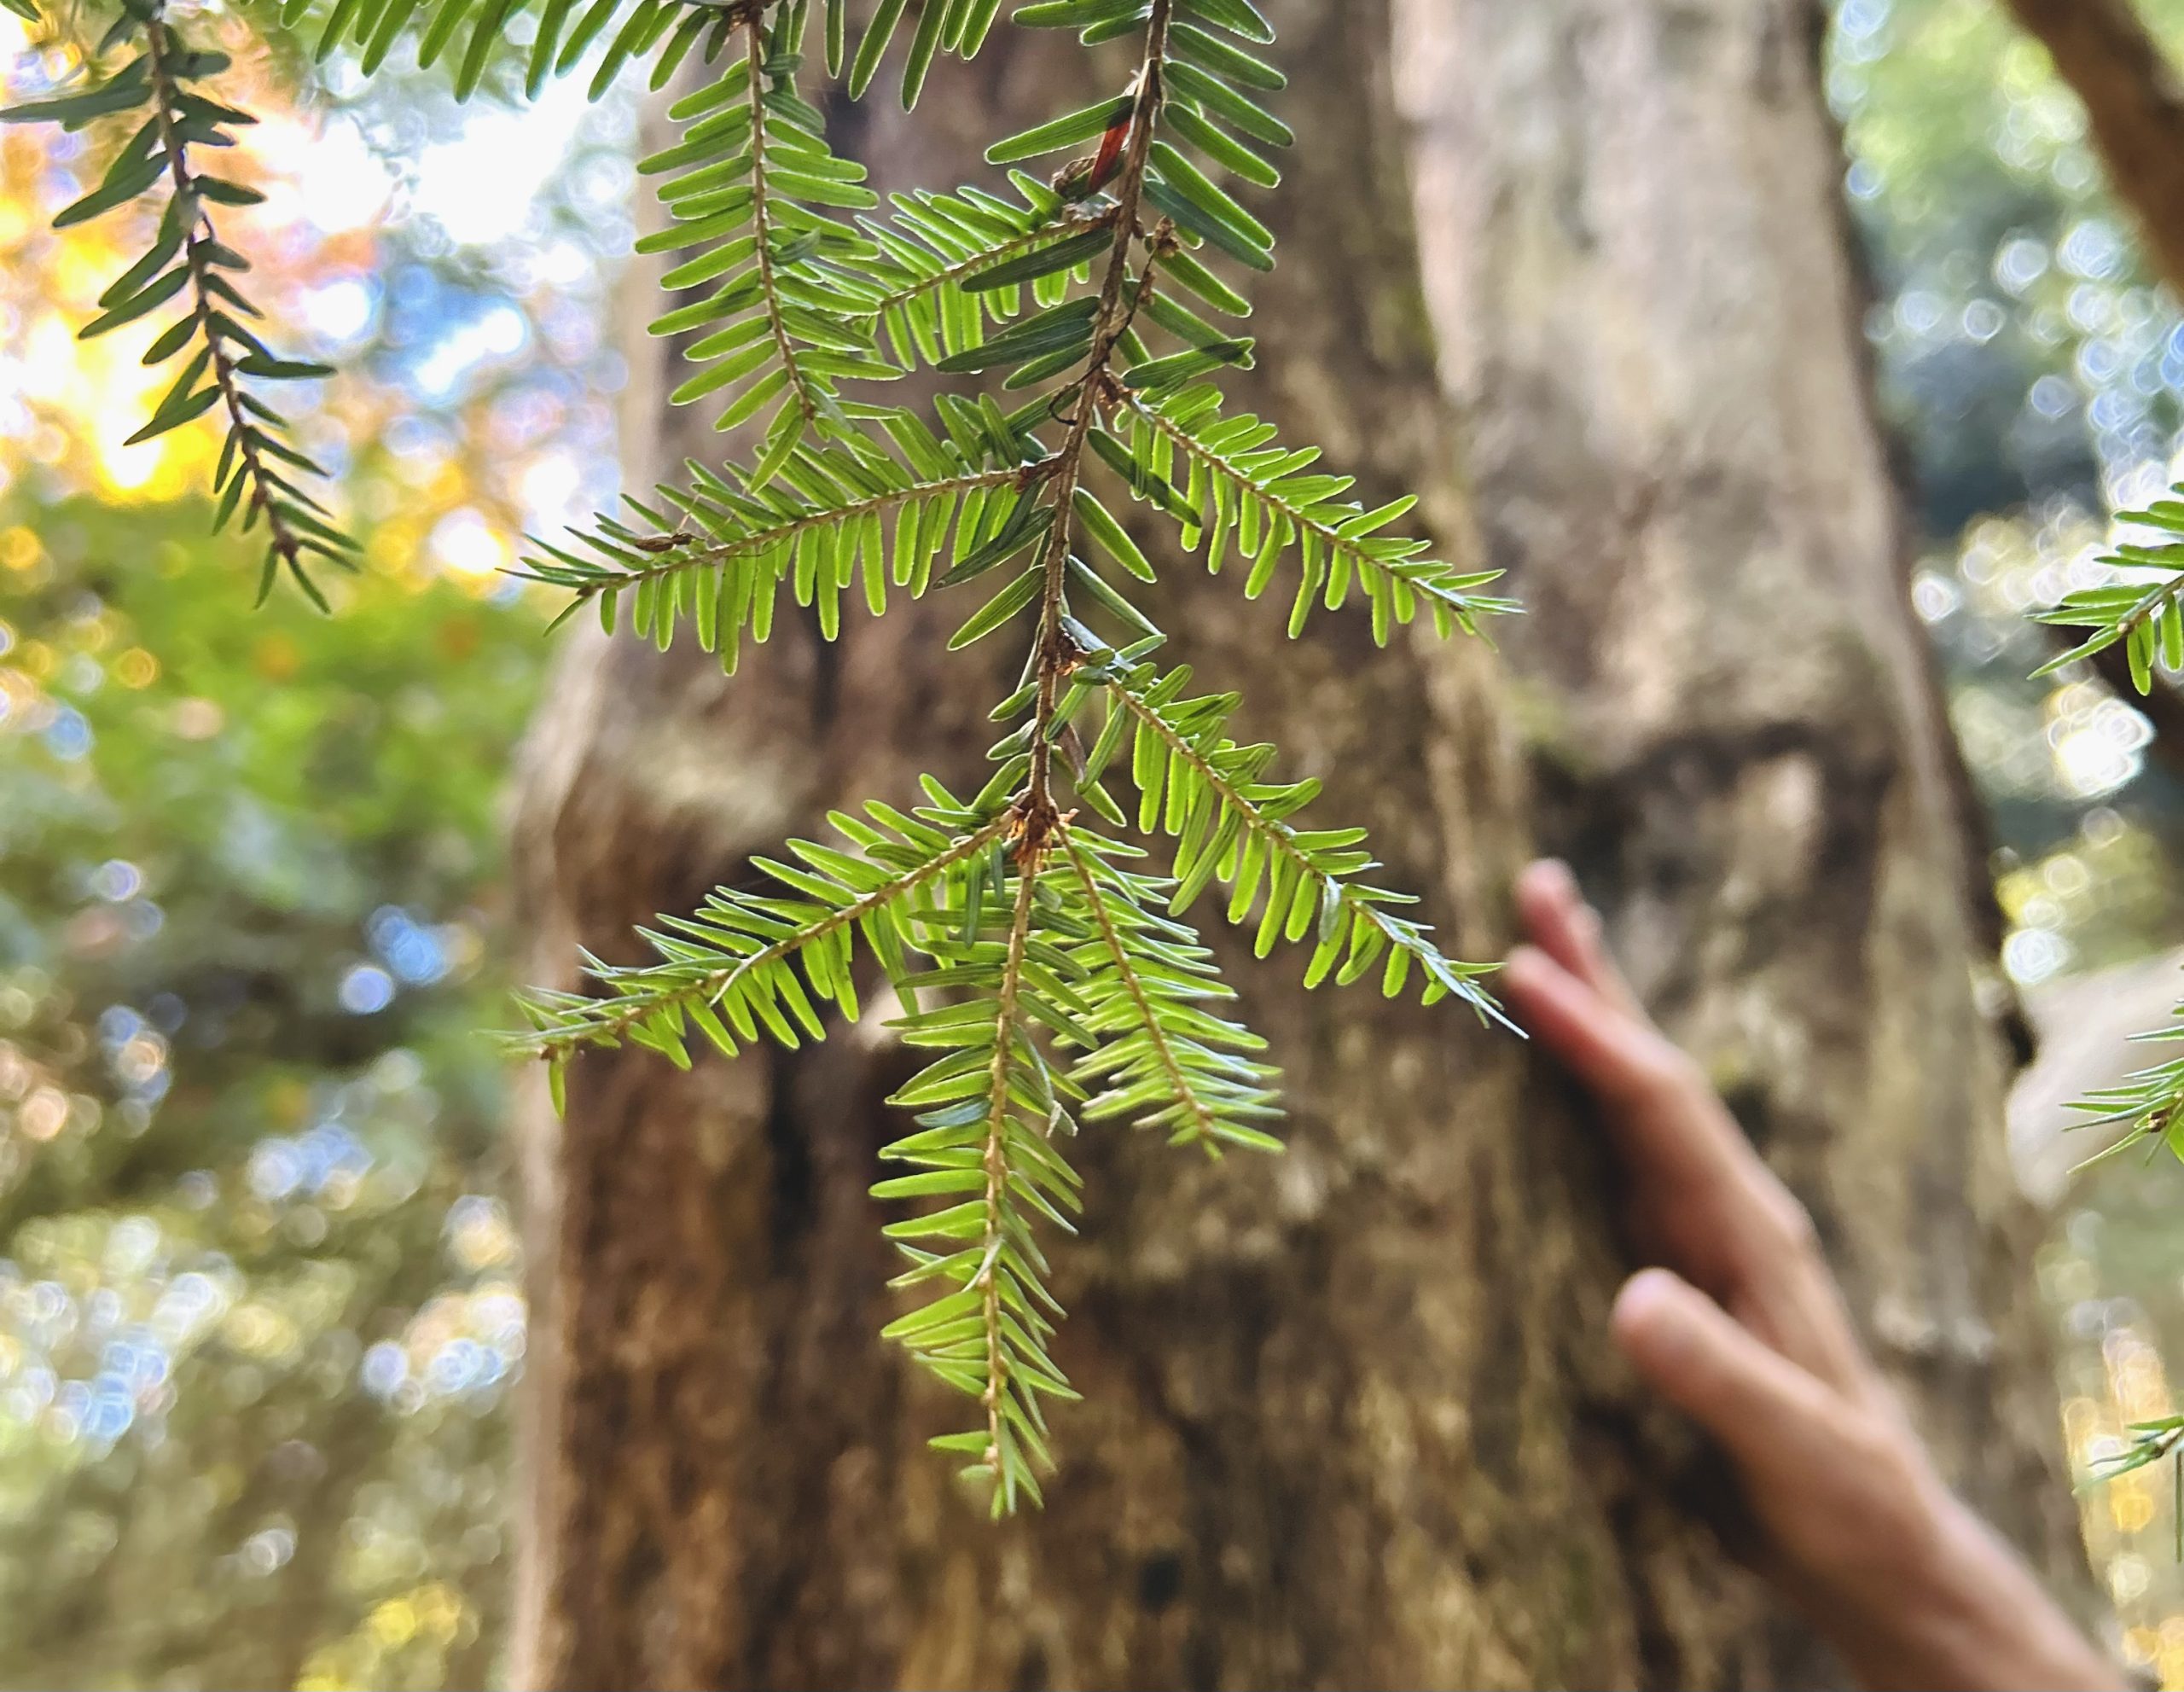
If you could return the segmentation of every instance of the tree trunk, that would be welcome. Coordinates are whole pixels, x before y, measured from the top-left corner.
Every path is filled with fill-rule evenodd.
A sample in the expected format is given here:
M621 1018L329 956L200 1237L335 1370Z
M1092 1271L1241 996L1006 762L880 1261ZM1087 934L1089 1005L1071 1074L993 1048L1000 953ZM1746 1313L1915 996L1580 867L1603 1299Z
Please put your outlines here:
M1816 12L1789 0L1292 0L1275 6L1301 147L1275 212L1284 259L1261 293L1256 406L1361 475L1368 497L1416 488L1434 533L1507 562L1533 609L1508 660L1426 637L1378 654L1354 615L1287 643L1281 608L1179 568L1152 608L1209 684L1246 689L1245 726L1326 783L1323 814L1372 826L1392 883L1420 889L1451 951L1490 956L1506 943L1503 892L1539 817L1595 881L1627 957L1806 1199L1947 1466L2052 1571L2076 1556L1999 1115L2005 1047L1972 986L1985 963L1955 757L1902 599L1897 508L1868 404L1832 135L1816 91ZM921 1445L956 1411L874 1336L894 1310L870 1183L904 1057L874 1017L816 1050L675 1070L635 1051L579 1064L563 1126L534 1097L521 1124L537 1299L528 1381L529 1537L519 1594L518 1680L543 1685L1726 1685L1824 1677L1809 1642L1772 1617L1722 1548L1696 1445L1631 1398L1602 1333L1621 1261L1600 1146L1517 1042L1449 1012L1299 988L1295 959L1258 966L1217 939L1287 1074L1289 1154L1209 1166L1142 1136L1085 1136L1086 1231L1056 1247L1062 1363L1087 1399L1061 1414L1048 1510L996 1528ZM912 798L918 770L972 783L1016 658L940 655L961 607L928 603L851 623L834 648L793 620L729 683L700 654L578 636L532 737L517 824L543 980L566 979L576 945L626 958L632 923L682 907L845 800ZM1009 121L1083 102L1079 61L1008 38L937 82L918 118L853 113L889 181L953 182L973 144ZM717 447L700 419L661 411L668 364L638 350L627 433L636 480Z
M1809 1206L1867 1331L1977 1503L2068 1567L2072 1515L2048 1463L2053 1396L2039 1361L2027 1232L2001 1131L2003 1087L2026 1042L2013 998L1996 969L1983 842L1928 650L1907 609L1908 511L1887 468L1860 325L1867 305L1838 194L1842 160L1816 84L1822 9L1787 0L1499 8L1398 0L1426 269L1479 530L1531 613L1510 639L1542 834L1606 901L1613 945L1656 1015L1705 1062L1752 1137Z
M2174 288L2184 288L2184 86L2130 0L2007 0L2018 21L2048 49L2058 73L2082 99L2093 137L2117 197L2135 214L2152 261Z

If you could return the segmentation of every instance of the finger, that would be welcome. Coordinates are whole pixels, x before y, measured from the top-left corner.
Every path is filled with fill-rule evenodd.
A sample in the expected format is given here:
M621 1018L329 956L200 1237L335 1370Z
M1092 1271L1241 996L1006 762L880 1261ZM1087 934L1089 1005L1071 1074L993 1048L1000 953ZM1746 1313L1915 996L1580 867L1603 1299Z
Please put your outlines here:
M1659 1194L1687 1216L1714 1213L1726 1220L1737 1213L1750 1178L1761 1166L1739 1128L1696 1076L1687 1058L1656 1031L1606 1003L1597 992L1542 951L1521 945L1510 956L1500 978L1506 999L1521 1025L1574 1073L1600 1104L1600 1119L1638 1187Z
M1688 1061L1661 1034L1606 1003L1596 991L1540 949L1521 945L1512 953L1500 978L1505 997L1522 1025L1602 1102L1604 1120L1622 1153L1641 1171L1682 1184L1694 1180L1717 1181L1735 1170L1740 1159L1753 1157L1737 1130L1693 1078Z
M1770 1239L1780 1239L1784 1230L1774 1218L1762 1215L1732 1248L1744 1254L1747 1267L1730 1302L1738 1321L1745 1329L1764 1334L1775 1348L1847 1397L1863 1397L1882 1391L1857 1339L1841 1293L1813 1241L1798 1239L1786 1248L1770 1248ZM1780 1205L1799 1218L1804 1214L1784 1189Z
M1750 1144L1739 1125L1682 1053L1656 1030L1619 1010L1543 951L1525 945L1512 953L1501 979L1505 997L1518 1020L1592 1092L1601 1106L1600 1120L1625 1166L1636 1219L1666 1247L1662 1255L1716 1293L1750 1292L1773 1309L1804 1308L1811 1300L1780 1288L1827 1276L1808 1216ZM1785 1334L1792 1355L1804 1355L1793 1334Z
M1838 1455L1843 1404L1830 1387L1746 1331L1707 1295L1665 1269L1647 1269L1633 1276L1618 1294L1612 1317L1611 1333L1619 1348L1648 1385L1705 1429L1765 1491L1769 1480L1793 1488L1810 1474L1813 1466Z
M1519 877L1515 891L1519 910L1531 939L1606 999L1639 1020L1647 1020L1644 1009L1606 950L1602 923L1597 912L1585 902L1571 870L1559 859L1542 859L1531 863Z

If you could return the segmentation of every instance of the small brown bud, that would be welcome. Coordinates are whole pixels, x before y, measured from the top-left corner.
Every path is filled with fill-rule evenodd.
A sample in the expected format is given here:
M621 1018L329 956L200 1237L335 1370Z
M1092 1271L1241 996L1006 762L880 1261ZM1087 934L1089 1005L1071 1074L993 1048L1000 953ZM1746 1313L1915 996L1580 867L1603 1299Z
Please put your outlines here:
M1089 197L1099 187L1094 177L1099 160L1093 155L1087 155L1069 162L1050 179L1050 187L1065 202L1076 202Z

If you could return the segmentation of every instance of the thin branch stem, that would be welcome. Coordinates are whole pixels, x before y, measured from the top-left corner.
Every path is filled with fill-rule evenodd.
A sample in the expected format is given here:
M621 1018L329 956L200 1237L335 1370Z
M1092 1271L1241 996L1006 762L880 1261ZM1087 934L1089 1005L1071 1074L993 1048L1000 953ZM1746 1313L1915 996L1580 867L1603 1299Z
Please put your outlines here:
M698 548L644 567L615 572L575 588L580 596L633 586L650 579L673 574L684 570L726 562L738 557L764 551L808 530L834 526L926 498L1008 485L1021 486L1052 473L1048 463L973 473L892 490L850 504L828 508L718 544ZM553 577L520 571L526 579L555 581Z
M1109 695L1137 721L1149 726L1174 754L1188 762L1225 805L1234 809L1249 829L1304 875L1324 879L1296 843L1287 825L1267 816L1221 774L1189 739L1177 732L1153 709L1128 689L1110 682ZM1404 922L1391 917L1353 884L1339 883L1338 897L1341 904L1371 922L1387 942L1420 960L1440 985L1486 1015L1507 1020L1489 997L1474 988L1454 985L1438 973L1448 962Z
M1184 1106L1194 1119L1200 1137L1211 1150L1217 1125L1183 1069L1118 930L1108 916L1087 854L1070 838L1066 826L1060 833L1063 848L1083 891L1104 946L1115 965L1123 986L1138 1014L1141 1026L1174 1092L1175 1099Z
M1476 613L1477 604L1433 583L1411 577L1368 551L1361 539L1345 536L1339 528L1311 517L1256 482L1228 460L1210 448L1160 412L1132 396L1124 400L1129 410L1173 444L1178 451L1204 466L1209 473L1249 493L1292 525L1301 538L1306 532L1316 536L1331 553L1350 557L1358 568L1380 572L1396 583L1465 614Z
M744 20L749 68L747 96L752 123L752 207L757 263L771 333L804 420L808 424L816 420L818 406L799 363L785 323L775 273L770 243L770 211L766 183L764 45L760 15L754 13Z
M1035 249L1042 242L1051 238L1083 233L1105 225L1116 215L1112 208L1098 217L1075 223L1066 219L1047 224L972 256L886 295L880 300L850 315L877 318L923 294L975 275L989 267Z
M544 1056L622 1035L637 1021L665 1007L701 1002L715 1005L745 976L816 943L892 904L984 851L1014 825L1014 813L1005 812L975 832L957 841L936 858L828 915L825 918L727 968L706 973L677 991L636 1000L617 1015L587 1024L581 1032L542 1035L535 1047Z
M1004 1204L1009 1172L1006 1141L1009 1113L1009 1067L1019 1015L1019 997L1031 922L1037 879L1035 866L1019 866L1019 883L996 1013L996 1037L988 1099L987 1131L982 1162L985 1177L981 1308L989 1375L984 1397L988 1418L989 1461L999 1485L1002 1481L1002 1404L1008 1364L1003 1338L998 1263L1004 1239Z
M265 518L271 548L300 581L300 542L268 491L268 475L225 341L212 322L215 311L206 247L218 239L186 161L186 144L178 134L174 108L178 93L166 61L173 41L160 15L145 20L148 69L156 117L176 195L192 212L191 227L184 240L184 257L190 270L194 314L209 353L209 367L235 436L238 463L233 474L250 478L249 506Z
M1084 452L1113 351L1128 327L1133 307L1124 299L1154 124L1163 94L1162 73L1173 0L1153 0L1131 118L1130 137L1117 188L1113 241L1099 296L1099 308L1086 369L1077 383L1077 408L1054 473L1054 520L1043 559L1043 578L1037 648L1037 683L1026 815L1027 846L1036 855L1058 815L1052 798L1052 730L1062 681L1073 655L1061 637L1060 619L1073 519L1073 505Z

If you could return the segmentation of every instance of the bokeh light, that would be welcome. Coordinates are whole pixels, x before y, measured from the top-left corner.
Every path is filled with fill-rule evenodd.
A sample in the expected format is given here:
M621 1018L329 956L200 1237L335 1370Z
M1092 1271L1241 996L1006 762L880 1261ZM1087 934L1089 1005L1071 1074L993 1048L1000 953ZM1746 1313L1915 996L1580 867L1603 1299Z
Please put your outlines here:
M2106 195L2078 102L2054 79L2043 52L1984 0L1840 0L1828 88L1848 141L1847 192L1866 235L1882 294L1867 321L1888 406L1914 463L1926 544L1912 598L1946 666L1952 719L1995 825L1996 893L2007 927L2001 962L2018 990L2036 1000L2086 974L2183 944L2184 740L2155 741L2153 715L2174 694L2146 706L2088 664L2030 680L2059 646L2024 613L2106 576L2097 560L2116 538L2105 512L2145 503L2184 474L2184 317L2148 273L2129 219ZM2109 1641L2126 1660L2170 1688L2184 1687L2184 1590L2170 1474L2165 1468L2093 1485L2101 1462L2126 1448L2128 1423L2168 1410L2167 1363L2184 1352L2184 1236L2175 1227L2184 1172L2167 1158L2105 1163L2081 1177L2040 1267L2041 1290L2058 1317L2065 1439L2082 1495L2088 1550L2115 1610ZM2140 0L2135 8L2175 53L2184 45L2184 4Z
M434 78L388 73L366 86L337 59L318 77L297 39L200 12L237 60L226 96L261 115L235 169L267 197L233 222L264 305L340 375L297 392L305 449L334 468L370 562L328 620L285 598L251 614L248 549L206 534L214 435L194 425L131 449L115 424L156 396L137 358L154 329L82 344L73 332L143 230L122 215L55 234L44 218L95 180L116 137L0 127L0 1680L11 1684L480 1685L494 1678L506 1605L508 1400L526 1351L520 1253L495 1150L503 1077L479 1031L503 1022L511 966L495 796L545 658L542 613L502 574L521 532L549 532L613 497L616 356L603 339L604 299L630 237L629 108L584 102L581 77L531 107L490 97L459 109ZM40 96L77 68L76 47L0 12L0 103Z

